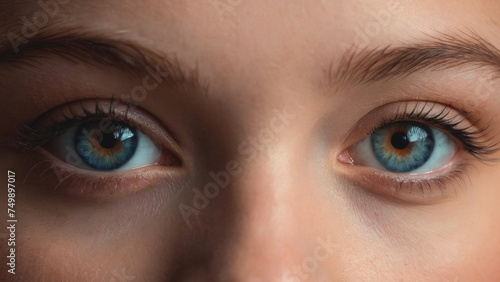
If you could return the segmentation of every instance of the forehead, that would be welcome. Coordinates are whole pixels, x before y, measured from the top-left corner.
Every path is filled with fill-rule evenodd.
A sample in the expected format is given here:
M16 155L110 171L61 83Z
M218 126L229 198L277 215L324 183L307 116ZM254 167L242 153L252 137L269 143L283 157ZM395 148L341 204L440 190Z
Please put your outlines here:
M500 10L500 3L493 0L472 1L472 0L443 1L419 0L389 0L385 1L375 0L322 0L316 1L296 0L284 1L212 0L202 1L156 0L135 1L129 0L49 0L41 1L31 0L11 1L1 0L3 19L18 19L25 15L29 20L37 11L58 3L62 11L53 14L50 18L70 20L74 24L84 21L86 25L109 29L118 29L122 32L135 31L147 35L167 35L176 32L190 32L203 38L202 34L210 38L216 33L222 36L234 35L236 31L241 38L247 35L301 35L308 33L334 32L336 37L354 32L357 26L362 30L371 29L373 34L376 30L369 21L374 21L381 25L380 35L389 35L395 32L413 33L420 30L445 28L451 24L457 28L483 24L494 24ZM252 33L240 33L250 29L257 31Z

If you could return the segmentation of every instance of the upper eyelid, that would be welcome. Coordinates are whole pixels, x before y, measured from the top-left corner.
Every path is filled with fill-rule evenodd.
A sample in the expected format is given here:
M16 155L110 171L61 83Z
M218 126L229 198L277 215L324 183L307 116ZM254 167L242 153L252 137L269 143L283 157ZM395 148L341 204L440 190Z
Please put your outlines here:
M401 201L406 204L435 204L447 199L444 195L448 186L457 183L466 183L467 167L474 166L470 152L464 149L455 151L454 160L434 171L428 173L406 174L398 174L367 165L360 165L354 171L348 166L337 166L337 172L341 175L345 176L348 181L352 181L353 185L358 185L375 194ZM487 123L479 125L469 120L466 112L458 110L451 106L432 102L416 101L405 101L386 104L375 109L361 118L353 129L359 129L359 131L351 130L343 143L347 147L341 149L341 153L336 155L336 160L342 163L354 165L355 163L350 154L353 147L367 139L367 125L374 130L381 127L382 122L409 121L408 115L412 114L417 120L412 120L418 122L426 122L417 118L430 118L435 117L442 113L447 113L456 119L462 119L464 125L460 125L481 134ZM498 143L492 143L488 135L474 137L473 143L477 145L481 138L485 139L480 147L485 150L479 160L484 161L500 161L486 154L492 154L498 150ZM411 194L412 188L418 188L425 197L418 198ZM435 188L439 188L440 193L431 193ZM371 177L357 177L368 173ZM377 114L381 114L376 118L370 118ZM401 193L401 191L408 191L409 188L410 193ZM429 122L427 123L432 126L437 126ZM443 130L447 135L451 134ZM354 145L351 141L355 140ZM457 142L458 146L462 145Z
M70 127L89 120L85 115L80 116L72 110L80 109L81 113L89 114L91 119L113 119L128 123L149 136L152 140L163 148L170 150L180 158L181 144L172 131L168 131L168 128L155 119L156 118L135 105L128 104L112 99L86 99L72 102L60 105L48 111L34 121L31 125L26 127L25 133L16 140L16 143L25 149L34 149L35 146L41 146L37 143L44 137L43 141L47 142L61 132L55 132L50 136L35 136L46 131L49 135L55 128L63 131ZM71 117L64 116L63 111L68 110L77 116ZM57 112L62 120L55 121L53 117ZM40 122L44 124L39 128ZM27 142L33 142L33 144L27 144ZM161 135L159 136L150 136L152 135ZM34 140L29 139L34 137Z
M354 144L346 141L354 139L356 144L368 136L384 124L404 120L411 120L410 113L413 113L413 117L416 121L425 122L427 117L429 125L445 130L447 134L451 135L450 128L450 124L443 127L440 123L433 124L431 120L441 113L450 113L461 119L462 124L456 125L461 127L463 133L467 135L465 140L458 140L464 146L473 153L475 157L487 160L486 156L494 153L499 150L499 142L495 142L493 132L487 131L488 123L480 125L476 122L469 121L466 116L462 116L463 111L459 111L452 107L433 102L413 101L406 101L404 105L399 102L392 103L381 106L373 110L358 121L351 129L346 136L343 142L347 144L345 148L341 148L340 152L344 151ZM392 107L392 114L384 114L384 116L376 116L380 111L384 111L388 107ZM366 131L366 125L361 126L368 118L370 130ZM430 109L437 109L433 114ZM461 129L454 127L457 132ZM423 111L427 107L427 112ZM465 141L471 144L464 143Z
M445 106L439 111L433 114L432 112L437 103L430 103L431 107L426 110L425 106L429 103L426 101L419 112L416 106L410 113L406 114L407 108L403 111L400 117L396 119L414 118L429 122L431 126L439 128L448 134L452 134L454 138L458 140L464 148L475 156L475 157L486 160L485 156L491 155L500 149L498 146L500 141L492 142L493 137L487 137L492 134L489 131L491 123L487 123L477 128L475 128L480 122L480 120L471 121L467 121L467 118L470 114L470 112L465 112L450 106ZM456 128L464 123L467 125L460 128ZM479 141L483 139L487 139L484 141Z

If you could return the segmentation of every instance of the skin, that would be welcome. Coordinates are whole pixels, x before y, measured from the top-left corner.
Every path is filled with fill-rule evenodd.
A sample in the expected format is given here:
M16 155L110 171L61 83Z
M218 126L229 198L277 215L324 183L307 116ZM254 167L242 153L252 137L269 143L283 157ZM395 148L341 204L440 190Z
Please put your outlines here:
M345 54L345 46L356 45L356 28L363 29L376 19L373 13L391 10L389 19L365 44L371 48L418 43L424 35L471 29L500 49L499 3L494 1L400 1L394 11L383 1L227 1L227 10L217 10L211 1L71 1L63 6L50 22L142 45L158 53L177 58L186 73L197 67L198 77L209 85L206 94L161 84L147 93L145 98L128 101L138 105L174 133L179 145L170 146L184 163L180 168L157 166L136 168L123 182L116 178L104 180L105 196L85 198L85 192L68 194L63 191L91 186L89 181L60 181L53 166L68 172L75 168L52 155L15 149L10 143L21 123L29 123L55 106L86 98L111 99L143 83L143 77L115 68L68 61L51 54L34 66L15 69L1 67L0 86L4 108L0 114L1 171L16 171L16 276L10 275L2 262L0 277L18 281L406 281L499 281L500 256L500 175L498 162L484 163L463 153L460 160L468 164L459 181L451 180L442 188L426 189L424 195L404 190L393 198L373 190L361 180L372 177L362 166L345 164L336 160L340 153L368 136L370 127L364 123L351 135L353 126L375 108L395 102L432 101L470 111L475 119L489 120L492 137L500 133L500 84L495 80L475 93L488 70L467 67L418 72L405 77L339 88L325 87L324 76L331 60L335 66ZM194 188L201 189L212 180L210 172L227 172L228 163L235 166L228 185L195 214L182 215L181 203L193 208ZM39 9L34 1L20 1L18 5L0 1L2 35L23 15L31 15ZM249 144L265 130L274 132L269 140L255 142L263 149L252 157L237 148L242 144ZM7 242L2 238L1 255L8 254ZM156 131L151 137L168 144ZM1 192L1 202L6 204L7 194ZM103 175L87 171L93 178ZM500 158L498 151L488 157ZM112 174L125 177L124 171Z

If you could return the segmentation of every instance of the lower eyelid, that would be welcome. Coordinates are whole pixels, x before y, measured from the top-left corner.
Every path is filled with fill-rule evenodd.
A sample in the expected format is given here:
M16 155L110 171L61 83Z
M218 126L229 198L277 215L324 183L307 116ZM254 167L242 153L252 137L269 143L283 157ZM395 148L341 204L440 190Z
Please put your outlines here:
M389 198L403 203L425 205L436 204L447 200L458 192L457 185L461 188L466 187L468 179L467 169L469 166L470 159L465 158L464 152L457 152L451 161L437 170L428 173L410 174L394 173L367 166L356 166L341 161L337 161L336 170L337 174L353 186L363 188L363 190L384 198Z
M56 194L80 202L103 202L114 201L132 194L147 190L151 187L158 185L158 183L168 183L168 185L172 185L185 175L185 171L182 167L174 166L156 166L154 165L141 167L123 172L106 172L108 173L90 171L73 167L54 156L43 148L40 148L35 152L30 153L35 155L33 160L35 163L28 176L27 180L35 181L36 177L43 179L45 192Z

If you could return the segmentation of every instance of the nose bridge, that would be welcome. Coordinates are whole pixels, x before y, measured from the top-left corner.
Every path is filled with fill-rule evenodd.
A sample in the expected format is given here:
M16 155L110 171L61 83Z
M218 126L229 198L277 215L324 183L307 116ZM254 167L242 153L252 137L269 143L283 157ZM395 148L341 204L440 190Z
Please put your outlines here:
M279 157L273 158L273 156L280 153L274 150L274 153L263 154L247 164L240 174L235 180L232 188L235 192L232 200L236 203L237 209L236 215L241 216L239 226L242 230L247 229L245 233L262 236L265 232L269 235L287 231L283 229L291 223L294 219L288 217L292 208L294 200L294 176L287 173L289 164L287 160ZM265 236L266 240L269 240L269 236Z
M231 233L235 234L230 243L225 246L227 255L223 272L234 278L257 279L254 281L281 281L281 277L286 273L301 265L303 260L315 251L309 247L315 239L303 228L308 224L302 221L301 211L306 208L306 202L297 198L304 194L296 192L307 187L300 184L302 175L295 173L289 173L295 170L294 155L289 153L294 151L294 143L286 132L286 128L291 126L294 117L290 109L280 111L276 110L268 120L268 125L257 130L240 144L240 151L253 153L242 154L236 159L241 165L239 174L232 180L229 187L233 204L232 212L233 224Z
M237 208L235 214L239 221L238 227L247 237L252 236L257 240L262 240L262 243L267 242L285 232L288 226L293 225L294 219L289 217L293 204L296 190L294 186L301 176L289 173L294 170L294 154L290 154L294 149L294 143L286 130L293 126L291 122L298 117L289 106L278 109L274 109L262 126L256 129L239 144L237 160L241 165L240 174L232 181L233 199Z
M277 279L286 267L295 262L295 257L300 257L303 250L296 250L294 242L300 241L301 234L298 229L300 225L293 216L292 194L288 193L292 187L291 177L283 173L285 169L283 160L276 160L263 154L247 164L232 185L234 208L233 214L234 222L233 230L236 236L228 248L227 266L225 270L234 278Z
M272 104L256 118L254 112L242 112L247 120L256 121L246 123L238 140L227 154L226 173L212 174L211 178L227 184L219 203L223 212L212 213L214 222L221 217L226 217L224 224L219 226L217 233L226 239L209 248L216 251L211 271L223 280L240 281L296 281L305 277L315 277L324 273L325 257L333 257L317 242L319 236L325 246L329 240L313 222L318 220L311 217L318 211L315 202L319 194L314 192L314 187L309 170L304 169L308 152L307 140L297 133L307 131L308 115L303 113L306 108L291 102L286 105Z

